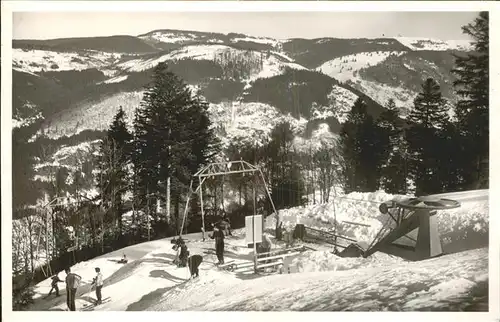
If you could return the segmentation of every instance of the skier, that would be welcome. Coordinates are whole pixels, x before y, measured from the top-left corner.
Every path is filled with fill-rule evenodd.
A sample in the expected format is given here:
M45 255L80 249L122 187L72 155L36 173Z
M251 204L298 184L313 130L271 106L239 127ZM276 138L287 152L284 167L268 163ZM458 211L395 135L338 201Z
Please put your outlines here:
M55 290L55 295L56 297L60 296L59 291L59 289L57 283L63 282L65 282L60 279L59 278L58 274L57 274L52 277L51 288L46 298L50 296L51 295L53 290Z
M95 270L97 274L93 281L91 285L91 290L95 284L95 287L97 300L96 305L98 305L102 303L102 296L101 292L103 285L103 277L101 271L100 273L100 268L96 267Z
M224 234L220 226L216 225L214 228L212 235L208 236L212 239L215 239L215 245L216 253L218 260L218 265L223 264L224 264Z
M66 268L65 271L67 275L65 280L66 284L67 300L67 305L70 311L76 311L75 300L77 288L79 287L82 277L74 273L71 273L71 272L70 268Z
M194 255L188 258L188 265L191 277L191 278L198 277L199 277L199 267L201 264L203 260L203 257L200 255Z

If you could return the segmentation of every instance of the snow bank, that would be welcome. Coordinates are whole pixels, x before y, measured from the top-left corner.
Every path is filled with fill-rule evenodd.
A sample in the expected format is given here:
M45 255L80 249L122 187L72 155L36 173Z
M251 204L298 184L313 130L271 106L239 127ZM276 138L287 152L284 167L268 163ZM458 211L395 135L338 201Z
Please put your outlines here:
M333 254L331 251L308 251L293 259L290 265L295 266L300 273L305 272L334 271L340 271L364 268L386 267L391 265L400 264L407 261L400 258L382 253L376 253L367 258L343 258Z
M334 272L312 272L288 275L277 275L237 281L231 280L231 274L227 275L230 280L213 283L202 281L193 284L182 292L171 293L162 297L160 301L148 307L150 311L177 310L203 311L367 311L458 310L472 301L471 297L462 296L477 285L488 269L488 249L480 249L413 263L404 262L383 267L370 267Z
M366 193L353 192L346 195L333 196L332 201L326 204L319 204L293 208L278 211L280 219L284 227L293 229L299 223L312 228L332 232L335 228L335 217L337 225L337 233L356 240L362 244L371 242L387 220L387 215L383 215L379 210L380 203L391 200L399 200L408 197L401 195L392 195L379 190L378 192ZM480 233L487 233L489 228L489 215L488 190L483 190L471 199L462 198L461 207L448 210L439 210L438 215L439 232L445 236L451 234L450 238L458 236L463 239L467 239L466 231L470 229ZM276 225L276 216L268 216L266 220L266 228L274 229ZM369 227L354 225L347 222L353 222L370 226ZM454 194L449 194L445 197L453 199ZM456 198L460 200L461 193L458 193ZM444 240L445 245L452 240Z

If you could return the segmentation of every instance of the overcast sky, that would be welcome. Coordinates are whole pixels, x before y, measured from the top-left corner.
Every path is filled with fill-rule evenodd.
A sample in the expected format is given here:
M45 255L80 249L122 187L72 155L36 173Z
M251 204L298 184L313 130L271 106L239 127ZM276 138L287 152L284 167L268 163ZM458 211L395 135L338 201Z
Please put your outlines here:
M228 33L232 32L243 33L255 36L266 36L280 39L289 38L309 38L332 37L344 38L355 37L394 37L399 36L436 38L445 40L468 39L461 31L461 26L470 22L477 16L477 12L314 12L266 12L251 12L221 13L211 12L197 13L193 12L173 13L146 13L142 12L132 13L123 12L119 13L63 13L39 12L33 13L23 12L13 14L13 39L42 39L120 35L137 35L157 29L174 29Z

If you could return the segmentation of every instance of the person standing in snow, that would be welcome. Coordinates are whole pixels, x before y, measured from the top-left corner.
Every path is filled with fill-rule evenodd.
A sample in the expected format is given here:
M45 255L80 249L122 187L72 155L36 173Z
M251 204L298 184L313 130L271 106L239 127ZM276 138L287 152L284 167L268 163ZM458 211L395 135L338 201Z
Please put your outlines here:
M265 232L262 237L262 242L260 245L260 253L262 253L261 258L268 257L270 256L269 252L271 251L272 243L270 237ZM263 263L267 263L267 261L263 261Z
M186 267L189 255L189 251L183 239L182 241L181 239L180 244L179 265L177 266L182 267Z
M194 255L188 258L188 265L191 277L191 278L195 277L199 277L199 267L201 264L203 260L203 257L200 255Z
M230 220L226 213L224 215L222 220L222 224L224 228L224 232L226 236L232 236L230 224Z
M66 268L65 271L67 275L65 280L66 284L67 300L67 305L70 311L76 311L75 300L77 289L79 287L82 277L74 273L71 273L71 272L70 268Z
M51 288L46 298L50 296L51 295L53 290L55 290L55 295L57 298L60 294L59 293L59 289L57 284L60 283L65 282L60 279L59 278L58 274L57 274L52 277Z
M284 230L283 235L283 239L285 243L285 248L289 248L292 244L293 243L291 230L289 229L291 228L287 227Z
M224 264L224 234L220 226L216 225L214 228L212 235L210 235L210 239L215 239L215 248L217 257L219 262L218 261L219 266L220 264Z
M92 283L92 288L95 284L96 295L97 299L96 305L98 305L102 303L102 295L101 291L103 286L103 277L101 271L100 273L100 268L96 267L95 270L97 274Z

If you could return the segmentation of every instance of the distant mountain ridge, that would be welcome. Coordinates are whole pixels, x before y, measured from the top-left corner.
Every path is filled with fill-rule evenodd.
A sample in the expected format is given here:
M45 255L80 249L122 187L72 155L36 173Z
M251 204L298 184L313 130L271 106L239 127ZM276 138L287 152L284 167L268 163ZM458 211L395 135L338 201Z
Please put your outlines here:
M439 81L448 105L457 101L452 86L454 78L451 72L454 62L454 55L470 50L470 43L463 41L444 41L422 38L367 38L345 39L328 38L279 40L268 37L257 37L236 33L228 34L165 29L156 30L137 36L120 36L13 41L13 127L26 129L26 140L32 141L44 134L59 144L69 140L74 144L94 142L99 133L107 129L119 106L123 107L130 122L142 98L144 87L150 82L153 68L160 62L167 62L171 70L185 80L192 90L203 95L210 104L210 114L219 136L225 144L264 144L276 123L283 121L290 121L298 137L307 138L315 131L327 134L322 124L326 124L331 132L338 133L347 113L357 98L361 97L367 102L369 113L376 117L382 112L389 98L393 98L400 109L402 118L411 110L414 98L420 90L420 85L429 76ZM45 166L38 166L37 171L40 179Z

